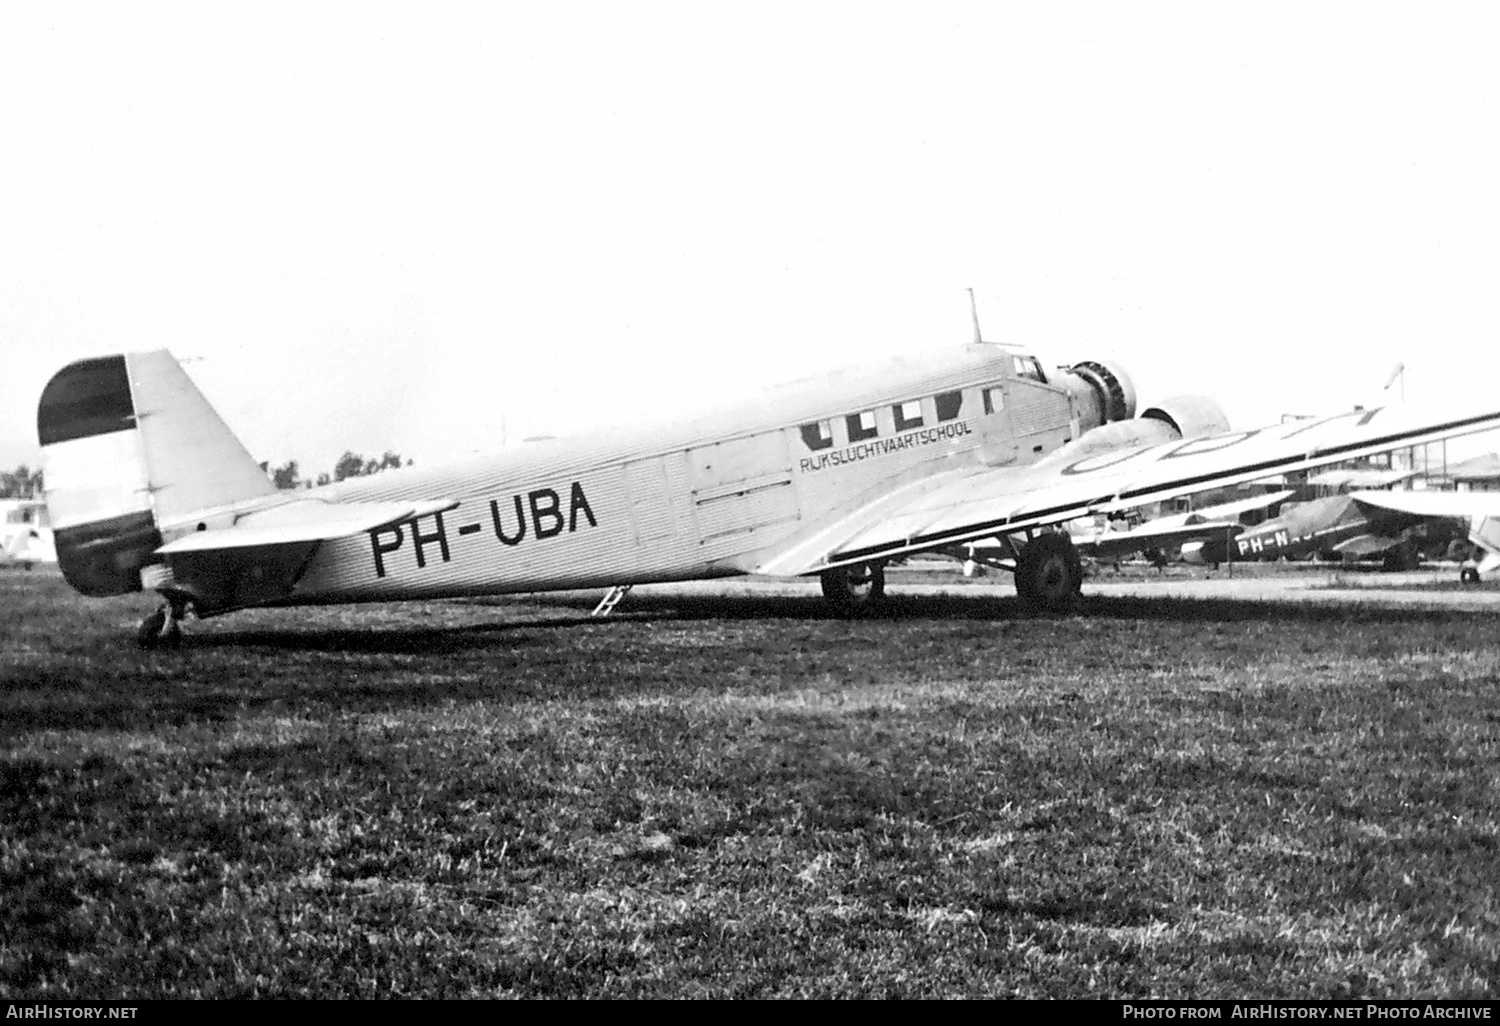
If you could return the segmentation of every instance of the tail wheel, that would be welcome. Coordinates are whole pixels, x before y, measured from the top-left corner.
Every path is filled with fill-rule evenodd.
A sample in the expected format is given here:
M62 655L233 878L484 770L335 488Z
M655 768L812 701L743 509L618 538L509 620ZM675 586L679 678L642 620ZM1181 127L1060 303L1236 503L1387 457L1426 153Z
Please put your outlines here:
M141 649L176 648L182 643L181 621L186 612L186 603L181 600L172 600L142 620L137 633L137 643Z
M831 569L822 573L820 577L822 592L826 600L837 610L850 611L870 606L878 602L884 597L884 565L867 563Z
M1471 567L1463 567L1460 572L1460 581L1467 584L1471 583L1477 585L1480 581L1480 576L1477 568Z
M138 646L144 649L153 649L160 645L168 619L167 610L163 608L158 610L144 618L139 627L137 635Z
M1022 549L1018 557L1015 573L1015 584L1018 595L1026 605L1049 611L1062 611L1071 607L1081 589L1083 575L1080 558L1070 538L1060 532L1038 535Z

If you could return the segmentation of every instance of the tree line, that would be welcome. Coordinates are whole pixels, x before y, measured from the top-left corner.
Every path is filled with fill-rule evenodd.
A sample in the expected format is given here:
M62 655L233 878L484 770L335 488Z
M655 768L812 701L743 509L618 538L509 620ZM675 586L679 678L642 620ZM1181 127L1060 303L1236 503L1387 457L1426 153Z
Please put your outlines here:
M389 469L396 469L414 464L411 458L404 459L395 452L387 451L377 458L369 458L347 449L336 462L330 472L320 472L313 478L303 478L298 460L293 459L279 466L271 467L268 462L262 462L261 467L271 478L276 488L285 490L325 485L354 477L371 475Z
M302 478L298 460L291 460L284 464L273 468L268 461L260 464L278 489L292 489L324 485L354 477L371 475L386 470L412 465L414 460L402 458L398 453L387 451L377 458L369 458L347 449L336 462L331 471L318 473L314 478ZM23 463L11 470L0 471L0 499L22 499L41 498L43 494L43 471Z

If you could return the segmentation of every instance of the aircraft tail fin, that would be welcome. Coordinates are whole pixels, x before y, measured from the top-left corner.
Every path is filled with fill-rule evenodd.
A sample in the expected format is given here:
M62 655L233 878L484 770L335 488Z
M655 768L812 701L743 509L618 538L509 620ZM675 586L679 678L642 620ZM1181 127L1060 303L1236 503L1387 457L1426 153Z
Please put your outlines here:
M46 492L60 567L70 586L87 595L112 595L141 590L140 569L158 561L164 533L176 533L201 515L275 493L272 483L167 350L84 359L64 367L46 384L39 403L38 420Z

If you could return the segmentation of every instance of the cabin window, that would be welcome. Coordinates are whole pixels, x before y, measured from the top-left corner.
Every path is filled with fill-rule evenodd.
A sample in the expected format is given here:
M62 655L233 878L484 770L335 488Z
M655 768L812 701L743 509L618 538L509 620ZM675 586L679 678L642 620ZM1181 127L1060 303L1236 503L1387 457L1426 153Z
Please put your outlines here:
M937 419L939 423L955 420L960 416L962 406L963 396L961 391L953 391L940 394L935 397Z
M921 427L923 423L921 404L920 400L913 400L898 404L892 407L894 413L895 429L899 432Z
M831 422L826 420L801 425L800 431L803 443L810 451L816 451L832 447L834 443L831 428Z
M878 433L875 411L870 410L846 416L846 420L850 442L857 442L876 437Z
M985 414L993 414L1004 410L1004 396L1003 389L998 386L983 389L983 406Z
M1014 372L1017 377L1028 378L1045 383L1047 379L1039 363L1034 357L1024 356L1013 356L1014 366Z

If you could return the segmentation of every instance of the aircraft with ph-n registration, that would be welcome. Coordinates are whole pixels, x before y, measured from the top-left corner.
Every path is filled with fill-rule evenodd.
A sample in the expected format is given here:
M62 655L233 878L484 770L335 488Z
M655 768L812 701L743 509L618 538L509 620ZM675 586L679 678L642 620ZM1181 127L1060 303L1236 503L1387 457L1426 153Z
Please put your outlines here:
M1069 608L1080 588L1083 568L1062 522L1500 426L1500 408L1425 416L1394 405L1234 432L1216 403L1204 396L1178 396L1139 411L1131 377L1113 360L1088 360L1053 370L1017 347L979 341L924 358L834 374L709 420L602 438L546 441L442 466L401 468L308 490L278 491L168 351L126 353L81 360L57 371L39 398L38 429L58 561L68 583L87 596L156 592L162 606L142 622L137 640L148 647L180 642L182 620L244 609L596 588L607 590L606 609L631 585L750 574L819 579L828 601L847 610L880 600L888 561L928 550L963 556L967 542L997 539L997 565L1013 573L1021 602L1044 609Z
M1473 492L1360 490L1289 505L1280 515L1248 529L1183 545L1183 556L1187 562L1213 564L1319 555L1325 558L1357 559L1381 556L1387 570L1410 570L1419 566L1418 533L1435 519L1461 520L1467 529L1467 541L1481 554L1478 560L1461 566L1460 580L1477 584L1483 575L1500 567L1500 492Z

